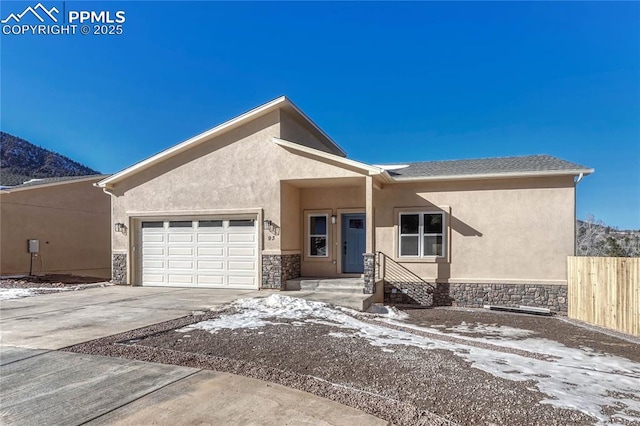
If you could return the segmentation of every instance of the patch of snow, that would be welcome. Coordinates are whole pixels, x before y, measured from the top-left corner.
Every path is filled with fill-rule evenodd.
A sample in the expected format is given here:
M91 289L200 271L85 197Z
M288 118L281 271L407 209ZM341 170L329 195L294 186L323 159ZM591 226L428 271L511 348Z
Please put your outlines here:
M463 321L460 325L449 327L445 327L445 329L455 332L484 334L488 338L520 338L527 337L533 334L537 334L536 332L529 330L522 329L506 326L498 326L479 323L469 324Z
M388 306L381 304L377 303L371 305L367 311L367 313L377 314L385 317L398 320L402 320L406 319L410 316L394 307Z
M421 336L415 334L386 327L386 323L439 335L457 335L432 328L422 327L401 322L396 319L375 317L380 321L379 325L361 321L339 309L332 308L328 304L274 294L266 298L242 299L231 304L240 312L188 326L178 331L186 332L197 328L213 332L225 328L255 328L267 325L280 324L266 319L287 319L305 323L318 323L348 330L329 334L336 338L359 337L387 352L392 350L388 346L401 345L427 349L439 349L448 350L469 362L471 366L503 379L518 381L535 380L537 390L550 397L541 402L561 407L579 410L598 419L603 425L612 419L601 412L603 407L609 406L616 417L640 421L640 399L618 398L613 394L639 395L640 391L640 364L624 358L594 351L570 348L551 340L540 338L530 338L531 333L527 330L478 324L473 325L463 324L455 331L467 333L472 329L490 335L486 337L457 336L463 341L488 343L508 349L518 349L550 356L552 360L540 360L512 353L493 350L481 347ZM515 337L530 337L520 340L510 340Z
M23 298L28 297L35 296L34 289L22 288L0 288L0 300L6 300Z

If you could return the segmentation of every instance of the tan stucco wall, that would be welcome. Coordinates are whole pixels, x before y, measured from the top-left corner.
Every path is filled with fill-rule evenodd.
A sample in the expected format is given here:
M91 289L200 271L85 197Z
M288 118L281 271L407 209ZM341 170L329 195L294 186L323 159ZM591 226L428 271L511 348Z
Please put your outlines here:
M374 193L377 250L397 259L397 232L398 210L404 208L423 207L428 210L441 208L446 211L450 209L451 214L447 219L450 228L449 251L450 262L401 262L404 266L424 278L455 282L566 282L566 257L573 254L574 244L574 186L572 177L551 177L547 178L449 182L418 184L388 185Z
M110 197L100 189L92 186L97 180L69 183L5 192L0 194L0 207L1 275L29 274L30 255L27 251L27 239L40 239L40 253L34 258L34 274L55 273L69 273L79 275L109 278L111 274L110 231Z
M113 188L113 221L126 223L136 233L133 217L166 217L170 215L197 216L209 216L232 211L263 212L259 220L268 219L283 227L282 219L288 220L293 212L289 209L282 215L280 184L284 179L302 181L315 178L339 179L361 177L359 173L299 155L277 145L272 141L272 137L281 137L278 110L169 159L124 181ZM269 231L262 233L261 248L264 253L278 254L283 250L299 250L299 234L284 232L272 239ZM113 252L129 253L129 235L113 234ZM285 192L295 206L298 189ZM135 275L129 262L129 282L136 282ZM287 242L281 245L283 237Z

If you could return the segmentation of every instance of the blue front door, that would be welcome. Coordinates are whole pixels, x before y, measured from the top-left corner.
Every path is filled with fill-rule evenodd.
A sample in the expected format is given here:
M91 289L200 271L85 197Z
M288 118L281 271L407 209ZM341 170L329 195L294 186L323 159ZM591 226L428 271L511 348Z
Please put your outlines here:
M365 229L366 219L364 214L342 214L342 273L364 273L363 255L366 246L365 244L366 234Z

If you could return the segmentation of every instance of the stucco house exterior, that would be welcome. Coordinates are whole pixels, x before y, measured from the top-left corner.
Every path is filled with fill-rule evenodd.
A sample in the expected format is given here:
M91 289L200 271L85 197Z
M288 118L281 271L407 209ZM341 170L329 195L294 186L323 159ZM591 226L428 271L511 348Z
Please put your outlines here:
M8 275L49 274L69 274L109 279L111 277L110 232L110 197L93 186L106 175L89 176L63 177L36 179L20 185L0 189L0 274L4 276ZM30 245L33 253L29 252L28 240L36 240Z
M287 282L298 277L361 277L362 291L390 302L479 306L483 304L534 305L566 311L566 257L574 253L575 195L576 182L593 169L548 156L538 156L380 165L366 164L346 158L345 152L290 100L283 96L172 147L96 183L112 196L112 230L121 229L112 235L113 278L116 283L138 285L287 289Z

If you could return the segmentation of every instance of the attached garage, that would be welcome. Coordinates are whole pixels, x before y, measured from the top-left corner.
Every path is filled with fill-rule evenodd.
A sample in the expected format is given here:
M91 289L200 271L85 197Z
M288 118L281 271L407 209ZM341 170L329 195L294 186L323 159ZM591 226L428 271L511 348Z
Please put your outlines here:
M258 289L258 237L255 219L238 218L228 219L179 219L165 220L140 220L140 273L142 286L163 286Z

